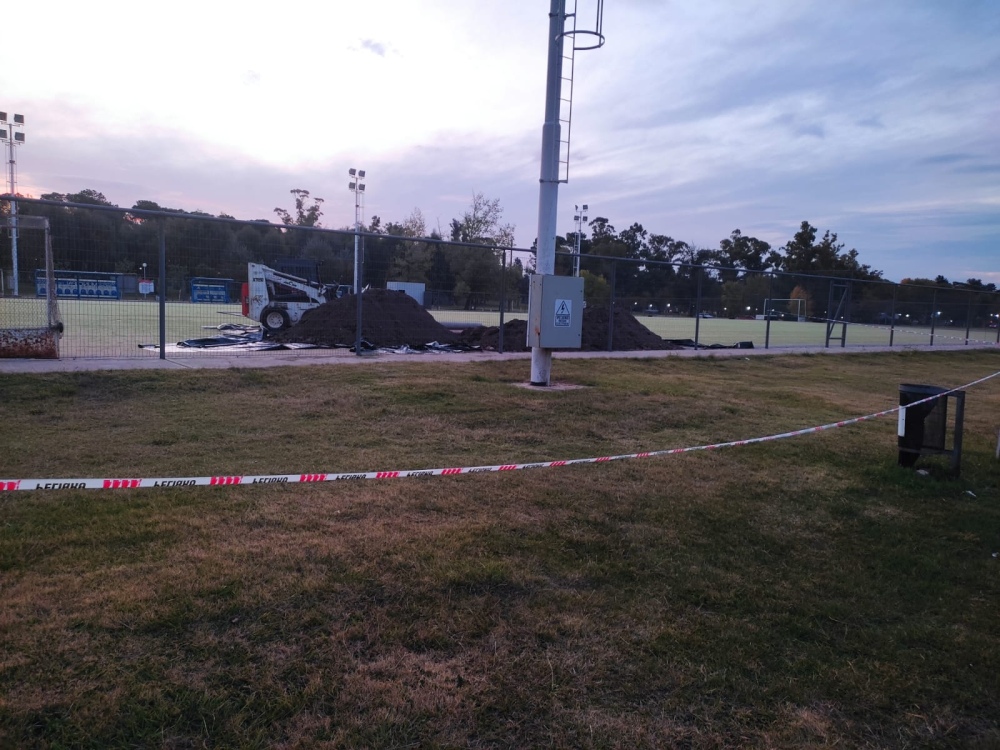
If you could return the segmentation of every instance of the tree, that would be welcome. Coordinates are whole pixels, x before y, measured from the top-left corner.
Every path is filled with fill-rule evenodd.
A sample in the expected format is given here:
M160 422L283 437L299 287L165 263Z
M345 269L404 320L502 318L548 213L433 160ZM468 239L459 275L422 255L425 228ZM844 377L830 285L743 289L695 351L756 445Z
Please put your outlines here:
M502 276L500 272L503 250L485 250L481 248L462 248L452 246L446 251L456 283L454 289L456 295L465 297L464 306L468 310L489 295L498 293ZM514 225L502 223L503 210L498 199L488 199L481 193L475 193L469 209L463 215L461 220L453 219L451 223L451 240L455 242L506 248L514 245Z
M735 269L753 272L763 272L771 269L780 262L780 255L772 250L769 243L751 236L743 235L739 229L734 229L729 238L721 240L719 250L714 252L714 258L721 267L720 276L724 281L735 280L738 275L736 271L727 269Z
M273 212L278 216L283 224L290 226L321 227L319 220L322 215L321 205L325 200L321 198L311 198L309 191L302 189L293 189L289 192L295 196L295 218L286 210L279 207L274 208ZM306 205L310 199L312 200L312 205Z
M802 315L808 318L813 308L812 298L807 289L798 284L789 294L790 300L793 300L788 303L788 311L794 314L799 314L799 305L794 300L803 300L802 307L803 305Z
M872 269L867 265L859 264L857 250L853 249L843 253L844 244L837 242L837 235L827 230L820 241L816 241L817 229L811 226L807 221L803 221L798 232L794 236L782 249L784 253L780 260L781 270L793 273L826 274L835 274L863 280L876 280L882 278L882 272Z
M461 221L452 219L451 237L452 241L491 245L501 247L511 247L514 243L514 225L501 223L503 212L499 199L488 199L481 193L475 193L470 208L464 213Z

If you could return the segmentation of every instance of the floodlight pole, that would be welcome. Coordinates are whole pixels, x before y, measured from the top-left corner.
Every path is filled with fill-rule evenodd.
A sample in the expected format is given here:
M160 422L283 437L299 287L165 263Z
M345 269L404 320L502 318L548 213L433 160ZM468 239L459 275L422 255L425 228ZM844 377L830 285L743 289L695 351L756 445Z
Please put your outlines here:
M24 128L24 115L14 114L12 121L8 122L6 112L0 112L0 139L7 144L9 153L8 166L10 201L11 210L10 225L12 260L12 272L13 280L12 287L13 297L19 297L18 242L18 204L16 200L16 170L15 147L25 141L23 132L15 133L14 128Z
M536 273L542 275L554 275L559 176L560 110L565 19L565 0L550 0L549 31L545 114L542 138L536 265ZM532 346L530 384L549 386L551 377L552 349Z
M576 221L576 233L574 267L574 276L579 278L580 271L581 237L583 224L589 219L585 214L588 210L588 204L583 204L581 212L580 206L574 206L575 210L574 220Z
M361 197L366 189L363 181L365 177L365 170L358 170L350 167L349 172L349 189L354 193L355 201L354 269L354 290L356 297L356 324L355 351L356 355L361 356L362 322L362 280L360 243L361 221Z

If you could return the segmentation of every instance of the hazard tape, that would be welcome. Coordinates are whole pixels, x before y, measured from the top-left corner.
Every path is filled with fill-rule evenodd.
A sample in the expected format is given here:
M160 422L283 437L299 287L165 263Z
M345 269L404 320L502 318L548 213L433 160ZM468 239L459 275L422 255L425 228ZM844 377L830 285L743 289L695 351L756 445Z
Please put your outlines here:
M613 461L648 458L751 445L817 433L876 419L896 412L905 413L905 409L931 401L985 382L1000 375L1000 371L969 383L911 403L904 407L898 406L871 414L812 427L754 438L681 448L658 450L607 456L526 463L515 463L484 466L348 473L334 473L208 476L200 477L17 479L0 479L0 491L88 489L109 490L166 487L222 486L273 484L303 484L349 480L378 480L420 477L450 476L603 463Z

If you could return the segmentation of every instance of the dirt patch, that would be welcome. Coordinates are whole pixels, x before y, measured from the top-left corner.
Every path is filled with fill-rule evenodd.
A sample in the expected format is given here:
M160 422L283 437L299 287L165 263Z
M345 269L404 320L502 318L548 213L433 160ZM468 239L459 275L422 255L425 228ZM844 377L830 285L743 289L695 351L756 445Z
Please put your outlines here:
M362 296L362 338L368 346L393 348L404 346L420 348L432 343L486 350L498 350L500 328L479 326L456 333L441 324L413 298L400 290L367 290ZM272 336L273 340L284 343L303 343L333 347L353 347L356 334L356 299L353 295L330 301L306 312L298 325ZM629 312L617 309L612 322L607 308L586 308L583 317L582 351L598 351L607 350L609 326L613 325L611 333L613 349L619 351L679 349L640 324ZM526 344L527 322L523 320L510 320L503 326L504 352L530 351Z

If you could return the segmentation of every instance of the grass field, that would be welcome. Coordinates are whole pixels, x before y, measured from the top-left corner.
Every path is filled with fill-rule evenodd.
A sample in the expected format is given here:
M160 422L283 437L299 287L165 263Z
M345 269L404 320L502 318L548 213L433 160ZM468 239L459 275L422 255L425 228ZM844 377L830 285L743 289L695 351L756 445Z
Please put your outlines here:
M156 357L159 352L140 349L140 344L159 344L159 305L154 301L123 301L61 300L58 305L67 331L59 344L62 357ZM756 347L821 346L825 346L826 326L822 323L771 321L769 337L765 321L714 318L698 320L698 341L705 345L718 344L729 345L739 341L752 341ZM241 305L198 304L171 302L166 305L166 342L171 345L186 339L215 335L211 327L229 323L253 323L241 315ZM0 298L0 328L14 324L45 325L45 303L32 298ZM639 315L637 319L656 334L668 339L695 339L695 318ZM890 328L853 324L848 327L847 346L890 345ZM500 316L496 312L435 310L431 313L440 321L497 325ZM896 328L893 337L893 345L930 345L930 327ZM938 327L933 342L938 345L963 344L966 334L965 329ZM998 332L988 329L975 329L969 332L970 340L996 342ZM204 352L190 350L185 356L203 356ZM508 315L507 319L526 316L522 313ZM830 346L840 346L840 341L833 341ZM840 336L839 326L832 335Z
M996 747L1000 744L1000 633L996 605L1000 591L1000 463L994 457L1000 418L1000 377L968 391L963 474L954 480L931 458L927 477L896 466L894 417L788 440L717 451L592 465L451 477L304 485L0 493L0 747L50 748L565 747L623 748ZM558 379L579 389L525 390L523 362L411 362L365 366L0 375L0 477L154 476L385 470L479 465L618 454L755 437L881 411L896 403L899 382L956 386L1000 370L1000 351L698 359L559 361Z

